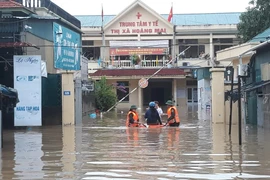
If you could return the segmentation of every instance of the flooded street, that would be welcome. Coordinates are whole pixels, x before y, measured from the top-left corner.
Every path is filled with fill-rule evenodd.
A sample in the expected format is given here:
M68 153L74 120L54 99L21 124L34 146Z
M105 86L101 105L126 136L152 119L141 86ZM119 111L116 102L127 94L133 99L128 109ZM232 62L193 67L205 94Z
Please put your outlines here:
M63 127L59 126L36 128L29 128L25 130L8 130L4 131L4 147L1 154L1 179L23 179L27 180L34 179L79 179L90 180L119 179L123 180L140 179L156 179L160 180L175 179L270 179L270 130L258 129L254 127L246 127L243 137L243 146L239 149L238 142L237 126L233 126L231 139L229 138L227 129L224 129L224 125L210 125L210 120L197 120L197 118L191 118L181 119L181 124L180 128L163 128L149 129L143 128L139 129L133 128L128 129L124 127L125 119L125 115L106 114L103 118L92 119L86 118L82 126L70 127Z

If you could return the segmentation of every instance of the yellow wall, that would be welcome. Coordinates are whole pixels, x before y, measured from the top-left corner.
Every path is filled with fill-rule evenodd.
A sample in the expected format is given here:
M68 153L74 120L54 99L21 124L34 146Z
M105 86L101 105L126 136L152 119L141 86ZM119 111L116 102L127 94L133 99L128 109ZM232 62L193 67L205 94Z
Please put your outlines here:
M136 90L136 91L131 94L130 94L129 98L129 102L122 102L117 105L117 108L120 109L129 109L131 105L137 105L135 106L139 107L138 92L138 90ZM116 83L118 81L129 81L129 92L133 90L133 89L137 87L139 79L137 80L120 79L118 80L107 80L108 85L109 84ZM116 94L116 90L115 88L115 92Z
M73 73L63 73L62 76L62 124L65 125L74 125L75 123L75 109L74 102L74 86L73 77ZM64 91L70 91L70 95L63 95L64 93Z
M225 114L224 95L224 74L225 68L213 68L209 70L212 74L212 84L211 82L212 90L212 123L224 123Z
M179 89L183 90L184 94L179 98L177 98L177 102L180 116L183 115L185 115L187 111L187 94L186 79L177 79L177 87L178 91ZM118 109L123 110L121 109L125 110L129 109L131 105L135 105L140 108L141 108L141 105L139 103L139 89L136 90L136 91L129 95L129 102L124 102L120 103L115 107ZM139 85L138 84L139 79L131 80L124 79L120 79L118 80L107 80L107 83L110 84L115 83L118 81L128 81L130 82L129 91L130 92ZM142 93L142 99L144 96L143 91ZM142 109L142 112L146 111L144 110L146 109ZM172 96L173 95L176 93L172 92ZM163 107L164 111L165 111L166 107L165 110ZM172 90L173 92L173 87ZM116 89L115 92L116 94Z

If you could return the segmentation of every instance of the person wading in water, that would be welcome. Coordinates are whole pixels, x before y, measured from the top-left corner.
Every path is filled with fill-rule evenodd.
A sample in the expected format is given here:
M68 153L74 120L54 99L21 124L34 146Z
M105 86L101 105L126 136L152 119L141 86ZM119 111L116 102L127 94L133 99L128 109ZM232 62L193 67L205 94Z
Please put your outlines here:
M173 104L174 103L170 100L169 100L166 102L167 108L168 106L167 113L168 116L167 123L169 126L178 127L180 124L180 120L177 109Z
M136 105L132 105L130 108L130 109L127 115L126 124L127 127L139 127L139 117L137 111L136 111L137 109Z
M162 124L158 111L157 111L155 102L150 102L149 104L149 108L146 112L145 114L145 118L147 122L147 125L158 125L158 124L162 125Z

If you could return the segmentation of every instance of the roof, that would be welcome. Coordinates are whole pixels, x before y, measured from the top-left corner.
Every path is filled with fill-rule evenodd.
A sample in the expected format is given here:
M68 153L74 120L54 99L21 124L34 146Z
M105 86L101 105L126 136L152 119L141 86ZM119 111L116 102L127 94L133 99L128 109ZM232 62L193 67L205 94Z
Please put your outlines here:
M95 72L96 73L89 74L91 77L96 76L150 76L155 73L158 69L120 69L122 70L116 69L100 69ZM172 68L170 69L163 69L157 73L157 76L166 76L179 75L183 75L187 74L184 72L184 70L176 68Z
M38 49L40 48L35 45L30 43L24 42L0 42L0 48L4 48L17 47L33 47Z
M241 21L239 19L241 12L232 12L230 13L204 13L184 14L174 14L173 17L173 24L180 26L184 26L203 25L220 25L237 24ZM75 15L76 18L81 21L81 23L82 27L101 26L102 22L101 15ZM105 25L113 19L116 15L104 15L104 25ZM167 19L168 15L169 14L162 14L161 16Z
M3 8L12 8L23 7L23 5L14 1L10 0L5 0L3 1L4 0L0 1L0 9Z
M249 42L260 42L268 40L267 38L270 38L270 28L267 29L250 40Z
M47 19L52 20L56 20L60 19L60 18L52 16L43 16L35 14L31 14L30 17L40 19L49 20Z

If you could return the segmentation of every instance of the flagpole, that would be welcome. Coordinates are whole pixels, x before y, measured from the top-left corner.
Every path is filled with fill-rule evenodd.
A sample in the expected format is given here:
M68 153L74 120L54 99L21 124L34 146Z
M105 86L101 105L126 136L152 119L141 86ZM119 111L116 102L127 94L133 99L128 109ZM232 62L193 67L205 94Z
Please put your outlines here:
M102 15L101 19L102 17L102 28L101 26L102 34L102 61L105 62L105 58L104 60L105 56L105 39L104 35L105 37L104 28L104 21L103 8L103 4L101 4L102 8L102 12L101 17Z
M175 59L176 57L176 52L175 54L176 50L176 39L175 35L176 31L175 33L176 29L176 27L173 21L173 17L174 19L173 14L174 14L173 11L173 2L171 2L171 6L172 14L171 22L173 25L173 44L172 49L173 47L172 52L172 59Z

